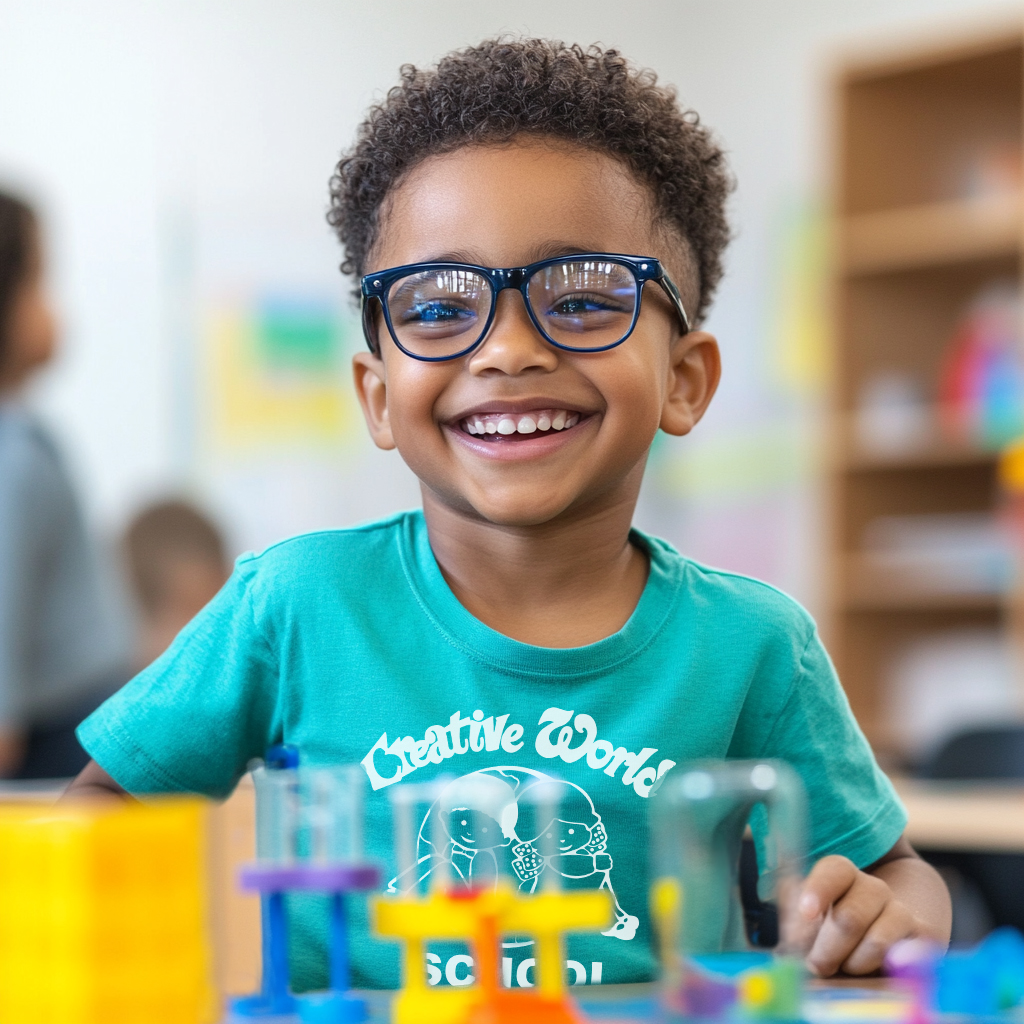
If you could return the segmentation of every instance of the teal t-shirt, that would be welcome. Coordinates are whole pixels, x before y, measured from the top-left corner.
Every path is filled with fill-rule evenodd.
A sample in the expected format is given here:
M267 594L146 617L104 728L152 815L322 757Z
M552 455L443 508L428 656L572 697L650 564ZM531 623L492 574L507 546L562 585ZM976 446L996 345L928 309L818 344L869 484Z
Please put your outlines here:
M394 874L388 789L395 783L485 772L510 799L539 778L555 776L564 788L579 843L563 861L571 886L606 888L615 899L616 924L601 935L570 937L567 953L578 983L646 981L655 974L654 942L647 907L647 818L648 794L657 779L683 762L703 758L782 758L795 767L809 793L811 858L838 852L864 867L885 854L901 836L906 815L858 728L810 617L797 603L764 583L698 565L662 541L634 531L631 539L650 555L650 576L632 617L618 633L579 649L547 649L516 642L479 622L456 600L435 562L422 513L411 511L366 526L299 536L240 559L229 582L162 656L82 723L77 734L87 751L124 789L139 793L191 791L222 798L230 793L250 761L274 743L296 744L306 764L362 764L367 776L367 851ZM323 900L308 896L291 901L293 984L299 990L326 984L326 920ZM366 902L354 901L353 976L357 987L396 987L399 980L398 948L368 935ZM428 956L431 980L461 981L469 969L465 955L441 949ZM496 848L440 851L468 877L512 839L495 835ZM505 974L516 980L530 948L507 948Z

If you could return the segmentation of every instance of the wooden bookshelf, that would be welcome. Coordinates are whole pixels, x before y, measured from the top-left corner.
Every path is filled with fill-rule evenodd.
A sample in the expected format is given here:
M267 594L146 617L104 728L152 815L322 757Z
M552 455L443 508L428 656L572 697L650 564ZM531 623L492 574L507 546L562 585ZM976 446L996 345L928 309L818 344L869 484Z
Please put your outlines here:
M927 401L935 401L943 357L958 320L978 290L996 281L1021 281L1024 246L1024 193L1018 180L994 187L977 173L983 156L996 152L1024 162L1024 22L989 34L911 48L884 58L849 59L840 70L835 84L837 122L834 197L835 270L833 296L835 357L834 423L829 470L831 507L828 642L855 713L877 750L896 760L893 723L886 719L885 678L894 653L920 635L977 624L1008 626L1014 601L1000 590L964 592L924 586L897 572L882 572L863 552L867 524L881 516L991 511L997 501L995 452L940 430L939 417L915 443L876 450L857 438L859 399L869 381L890 373L914 380Z

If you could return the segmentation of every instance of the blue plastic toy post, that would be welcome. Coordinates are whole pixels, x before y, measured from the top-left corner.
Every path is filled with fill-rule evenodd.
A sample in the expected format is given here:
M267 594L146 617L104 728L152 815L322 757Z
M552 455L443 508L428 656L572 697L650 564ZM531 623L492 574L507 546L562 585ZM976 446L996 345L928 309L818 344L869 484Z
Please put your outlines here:
M290 744L278 744L267 748L264 758L265 767L270 770L284 770L298 768L300 761L300 755L297 747Z
M269 1006L275 1012L282 1013L293 1012L296 1003L288 990L289 971L288 966L287 933L287 923L285 914L284 897L283 892L272 892L266 895L267 917L269 937L267 945L268 956L265 962L265 971L264 986L267 992Z
M330 936L330 988L336 992L348 992L350 985L349 958L346 913L344 894L339 891L332 894Z
M289 990L289 981L287 943L287 927L283 892L275 891L261 894L262 958L263 968L260 994L234 1000L232 1006L235 1017L253 1018L280 1017L295 1014L297 1005L296 1000Z

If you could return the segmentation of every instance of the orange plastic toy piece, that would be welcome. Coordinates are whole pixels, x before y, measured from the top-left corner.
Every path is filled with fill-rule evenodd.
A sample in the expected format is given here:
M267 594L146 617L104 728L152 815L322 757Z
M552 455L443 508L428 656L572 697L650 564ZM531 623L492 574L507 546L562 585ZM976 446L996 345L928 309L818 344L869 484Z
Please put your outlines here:
M0 806L0 1019L5 1024L210 1024L220 1016L212 980L205 883L204 805L195 799L168 799L146 804L116 805Z
M566 992L562 944L564 932L598 930L607 927L613 918L609 893L599 890L521 894L506 883L492 889L456 893L435 892L424 898L379 898L374 902L377 934L398 938L404 942L404 987L393 1003L393 1024L558 1024L579 1024L581 1017ZM426 984L424 942L429 939L466 939L472 945L477 983L467 988L431 988ZM530 934L535 940L537 986L529 989L504 989L499 982L499 953L501 936L509 934Z

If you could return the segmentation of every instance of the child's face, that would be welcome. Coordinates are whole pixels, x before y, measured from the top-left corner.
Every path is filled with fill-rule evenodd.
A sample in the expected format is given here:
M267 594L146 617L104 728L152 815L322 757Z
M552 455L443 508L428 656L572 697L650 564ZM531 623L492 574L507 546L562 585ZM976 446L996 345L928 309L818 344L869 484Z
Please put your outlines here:
M503 834L499 823L489 816L480 811L475 811L464 808L455 808L448 814L448 820L444 823L449 836L462 847L470 849L489 849L506 845L510 842Z
M718 383L718 349L712 336L696 331L680 339L680 321L659 286L646 285L636 329L622 345L603 353L572 353L553 348L534 329L517 290L500 292L494 323L482 345L465 357L437 363L418 361L399 351L381 324L381 356L361 353L355 357L356 384L373 438L380 447L397 448L423 484L425 507L437 502L472 517L507 526L529 526L635 499L649 447L658 428L685 435L701 416ZM655 234L646 193L614 159L574 146L525 141L502 147L469 147L427 160L411 173L382 210L381 238L372 256L372 269L440 259L510 268L568 252L605 252L660 257L686 297L693 292L675 248ZM477 436L466 429L467 417L506 414L517 418L532 412L535 418L568 413L566 429L530 434Z
M559 853L564 854L573 852L587 845L590 840L590 829L582 823L557 819L548 824L546 830L536 839L534 845L538 847L543 854L545 850L545 843L552 843Z

